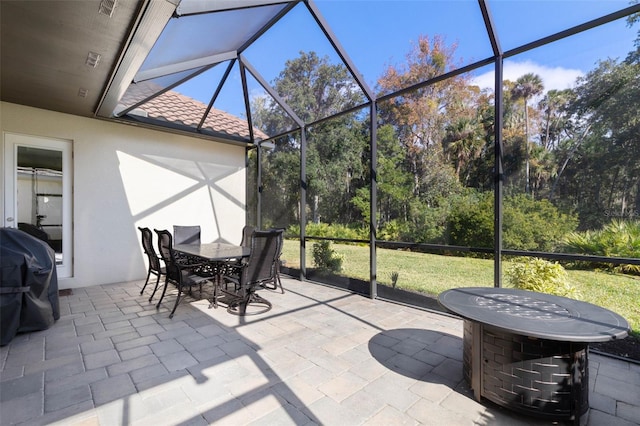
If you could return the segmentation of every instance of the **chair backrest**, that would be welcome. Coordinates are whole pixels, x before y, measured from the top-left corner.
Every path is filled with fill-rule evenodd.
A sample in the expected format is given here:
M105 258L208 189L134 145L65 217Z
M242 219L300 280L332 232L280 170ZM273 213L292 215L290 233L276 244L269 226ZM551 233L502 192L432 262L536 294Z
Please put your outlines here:
M242 240L240 245L243 247L250 247L251 243L251 239L252 235L256 228L248 225L243 227L242 234Z
M145 227L138 227L141 233L141 240L144 251L148 258L149 266L153 270L158 272L161 270L161 266L160 261L155 250L153 246L153 236L152 232L149 228Z
M175 245L184 244L201 244L201 229L199 225L191 226L187 226L173 225L173 241Z
M176 265L175 256L172 248L173 246L173 239L171 233L167 230L156 230L155 231L158 236L158 251L165 264L166 272L169 279L178 280L180 272Z
M276 262L280 255L282 247L282 232L277 230L263 231L257 230L252 233L251 242L251 252L242 276L241 281L244 286L256 286L264 282L274 281L276 276L277 268Z
M284 241L284 236L286 229L287 228L272 228L269 230L274 231L279 233L280 245L280 249L282 249Z

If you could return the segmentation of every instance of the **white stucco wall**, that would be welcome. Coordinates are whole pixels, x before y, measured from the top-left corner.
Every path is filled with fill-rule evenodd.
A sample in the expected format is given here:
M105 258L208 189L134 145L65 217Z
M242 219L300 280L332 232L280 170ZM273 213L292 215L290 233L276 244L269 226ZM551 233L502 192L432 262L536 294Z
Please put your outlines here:
M73 231L74 249L73 278L59 280L59 288L73 288L140 279L146 277L146 262L141 247L138 226L161 229L171 229L173 225L201 225L203 241L221 241L239 243L245 220L245 148L100 120L79 117L2 102L0 106L0 129L5 132L70 140L73 144L73 208L74 222ZM4 189L0 209L4 216ZM4 187L4 172L1 184L0 189Z

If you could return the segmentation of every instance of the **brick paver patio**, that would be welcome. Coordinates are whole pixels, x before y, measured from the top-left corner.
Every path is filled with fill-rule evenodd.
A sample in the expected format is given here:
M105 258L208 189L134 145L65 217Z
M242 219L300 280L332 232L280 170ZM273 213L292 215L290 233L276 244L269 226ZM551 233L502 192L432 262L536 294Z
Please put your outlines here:
M477 403L462 377L462 321L452 317L364 297L319 285L284 279L286 293L262 292L275 305L269 313L251 317L239 317L228 314L224 308L208 309L208 301L188 299L180 305L173 320L167 317L173 298L169 295L159 311L139 293L142 283L135 282L74 289L72 295L60 297L62 318L48 330L21 335L0 350L0 424L129 425L194 425L215 424L238 425L388 425L411 424L440 425L535 425L552 424L508 412L488 402ZM637 425L640 421L640 365L590 354L590 413L581 420L590 426Z

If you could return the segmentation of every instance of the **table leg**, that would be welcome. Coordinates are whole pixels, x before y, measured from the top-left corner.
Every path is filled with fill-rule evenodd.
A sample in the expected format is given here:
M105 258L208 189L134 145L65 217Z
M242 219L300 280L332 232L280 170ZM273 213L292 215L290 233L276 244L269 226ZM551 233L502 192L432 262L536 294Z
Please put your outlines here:
M214 288L212 299L210 302L209 308L213 307L217 309L218 305L218 291L221 286L222 282L222 270L220 264L214 264L214 269L216 272L213 280Z
M482 348L482 344L483 328L482 324L473 321L472 325L473 329L472 336L472 361L471 386L474 392L474 396L477 401L481 401L482 379L483 375Z

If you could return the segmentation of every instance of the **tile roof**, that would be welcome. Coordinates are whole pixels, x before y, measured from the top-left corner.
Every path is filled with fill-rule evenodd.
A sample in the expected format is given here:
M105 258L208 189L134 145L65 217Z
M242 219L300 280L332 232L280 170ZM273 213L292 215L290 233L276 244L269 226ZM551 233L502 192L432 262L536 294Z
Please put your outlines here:
M201 102L172 90L170 90L160 95L156 96L129 113L129 115L146 117L150 119L173 123L190 127L196 129L206 110L207 105ZM212 107L202 127L203 130L223 135L238 137L245 139L249 139L249 128L246 120ZM130 85L121 102L121 107L127 108L156 93L164 88L156 84L149 82L143 82ZM254 127L253 132L256 141L268 139L268 135Z

